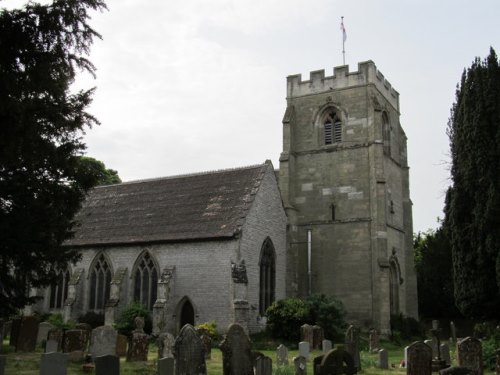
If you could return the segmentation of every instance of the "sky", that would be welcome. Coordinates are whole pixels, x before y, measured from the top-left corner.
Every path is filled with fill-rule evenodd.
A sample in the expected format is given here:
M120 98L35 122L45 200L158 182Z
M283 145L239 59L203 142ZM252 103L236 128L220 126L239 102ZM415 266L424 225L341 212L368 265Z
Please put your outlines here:
M343 15L347 34L345 60L351 72L356 71L358 62L372 60L400 95L400 120L408 138L408 160L410 167L410 192L413 205L414 232L438 227L437 217L443 217L444 194L449 184L449 148L446 130L456 88L464 68L470 66L475 57L487 57L490 46L500 51L500 33L498 27L500 0L378 0L166 0L107 0L109 11L92 13L91 26L103 36L93 44L90 59L97 68L97 79L85 74L79 77L74 87L83 88L97 87L90 110L102 124L86 131L87 154L104 162L108 168L116 169L124 181L238 167L263 163L268 158L277 169L282 148L282 120L286 105L286 76L299 73L307 80L311 71L324 69L327 76L333 75L333 67L343 65L340 20ZM1 7L17 7L25 2L20 0L2 0Z

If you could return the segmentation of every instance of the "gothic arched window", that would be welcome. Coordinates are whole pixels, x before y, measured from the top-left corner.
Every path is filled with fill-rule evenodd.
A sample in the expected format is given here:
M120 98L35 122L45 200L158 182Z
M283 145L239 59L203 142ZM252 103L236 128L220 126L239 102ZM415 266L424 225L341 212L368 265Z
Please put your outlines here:
M387 114L387 113L384 112L382 116L383 137L383 140L384 154L391 156L391 128Z
M50 292L49 309L61 309L63 306L68 294L68 284L70 276L69 270L64 271L58 271L56 280L50 287Z
M272 241L267 237L262 246L260 260L260 275L259 298L259 309L260 315L264 316L268 307L274 302L275 296L275 250Z
M104 309L106 301L109 299L110 291L110 285L112 276L110 267L104 255L102 252L95 262L91 270L90 277L90 294L89 309L101 310Z
M135 271L134 280L134 300L141 303L151 310L156 300L157 294L158 272L151 256L148 252L144 252L139 260Z
M391 315L398 315L400 311L399 308L399 285L400 281L398 275L398 271L397 266L395 262L391 262L389 270L390 276L389 274L390 280L390 311Z
M324 144L327 145L335 143L340 143L342 140L342 124L340 119L334 111L330 111L327 115L323 123L324 139Z

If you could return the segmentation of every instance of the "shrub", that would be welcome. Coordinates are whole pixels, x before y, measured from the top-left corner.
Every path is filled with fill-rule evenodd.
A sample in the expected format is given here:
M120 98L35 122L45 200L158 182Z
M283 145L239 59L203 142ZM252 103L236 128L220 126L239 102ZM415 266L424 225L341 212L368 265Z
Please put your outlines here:
M337 339L342 338L346 327L345 318L345 311L342 302L333 297L329 297L322 294L320 295L316 294L311 296L306 299L306 304L309 308L309 315L308 322L311 324L316 324L322 327L324 331L325 337L332 339Z
M393 333L393 340L397 338L399 340L403 339L408 340L415 338L423 338L425 335L425 330L421 323L415 319L411 317L406 317L401 314L398 315L391 315L390 326L391 324L391 330Z
M267 320L267 328L275 338L280 338L292 341L298 341L300 338L300 331L299 327L303 324L307 322L309 315L309 307L304 301L297 298L290 298L276 301L266 310Z
M78 322L83 323L89 324L92 328L93 329L100 326L104 325L104 320L105 322L104 315L100 314L90 311L85 314L80 316L79 315Z
M71 321L65 322L64 321L62 314L53 314L48 317L47 321L51 324L57 328L66 329L71 329L75 327L75 322Z
M217 342L220 340L221 336L217 330L217 326L215 321L210 321L212 322L206 322L198 325L194 328L205 330L211 339L212 341Z
M496 364L496 351L500 346L500 333L498 330L494 330L487 338L482 341L482 345L483 357L484 366L490 370L495 370Z
M145 306L139 303L133 303L128 306L125 309L116 321L114 325L116 330L121 334L129 336L136 327L134 321L136 317L143 317L145 321L144 331L150 334L152 331L152 323L149 311Z

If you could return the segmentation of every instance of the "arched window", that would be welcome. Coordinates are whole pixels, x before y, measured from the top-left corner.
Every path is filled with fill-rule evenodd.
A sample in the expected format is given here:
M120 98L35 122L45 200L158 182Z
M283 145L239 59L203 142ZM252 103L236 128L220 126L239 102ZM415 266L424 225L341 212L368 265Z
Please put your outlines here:
M141 303L151 310L156 300L157 295L158 272L151 256L148 252L144 252L139 260L135 271L134 280L134 300Z
M101 253L98 257L93 266L90 273L90 294L89 309L100 310L104 309L106 301L109 299L110 291L110 285L112 276L110 267L103 253Z
M398 274L398 270L396 262L391 262L389 270L390 272L390 311L391 315L398 315L400 311L399 306L399 286L400 280Z
M340 119L334 111L332 111L327 114L323 124L324 136L324 144L326 145L336 143L340 143L342 140L342 124Z
M56 280L50 287L50 296L49 309L61 309L63 306L68 294L68 284L70 276L69 270L64 271L58 271Z
M260 275L259 298L259 311L262 316L264 315L268 307L274 302L275 296L275 250L272 241L268 237L264 242L262 246L260 260Z
M388 115L384 112L382 116L383 136L383 140L384 154L391 156L391 127L389 121Z

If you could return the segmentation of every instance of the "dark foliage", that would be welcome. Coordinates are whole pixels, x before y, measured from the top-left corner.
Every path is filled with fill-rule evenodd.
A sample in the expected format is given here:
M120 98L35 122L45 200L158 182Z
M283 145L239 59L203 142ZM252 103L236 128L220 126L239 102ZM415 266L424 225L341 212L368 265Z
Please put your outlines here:
M98 327L104 325L105 319L103 314L96 313L92 311L88 311L88 312L78 318L78 322L81 323L86 323L90 325L93 329Z
M69 89L78 69L94 74L94 65L83 56L88 54L93 38L100 36L87 24L89 10L101 10L106 7L102 0L57 0L48 6L30 3L20 10L0 10L0 243L0 316L6 316L35 300L28 296L28 284L37 287L47 286L55 277L55 268L64 269L68 262L78 260L77 250L61 248L61 243L71 236L72 219L86 193L96 182L77 166L85 146L81 138L85 128L96 124L97 120L85 111L91 100L93 90L71 93Z
M79 161L79 167L81 170L83 175L88 175L91 181L97 181L97 185L108 185L120 183L122 182L116 170L106 168L105 164L101 161L95 159L91 157L82 156Z
M149 311L146 306L139 303L132 303L124 310L115 323L115 329L121 334L128 336L130 336L132 332L136 327L134 321L136 317L143 317L145 322L144 331L149 334L152 332L152 322Z
M416 339L420 339L425 337L425 328L420 322L415 319L411 317L407 317L402 314L397 315L391 315L390 325L391 325L392 338L396 341L399 339L407 340Z
M451 242L454 271L454 291L457 307L468 318L497 318L500 307L500 172L500 68L496 53L492 48L490 54L483 62L477 57L471 67L464 72L456 93L456 101L453 106L448 127L452 164L451 169L452 185L447 193L445 225Z
M309 316L308 321L312 324L316 324L322 327L326 338L333 339L343 339L344 333L344 329L346 328L345 317L345 311L342 303L338 300L332 297L328 297L322 294L318 294L310 296L306 299L306 303L309 308Z

